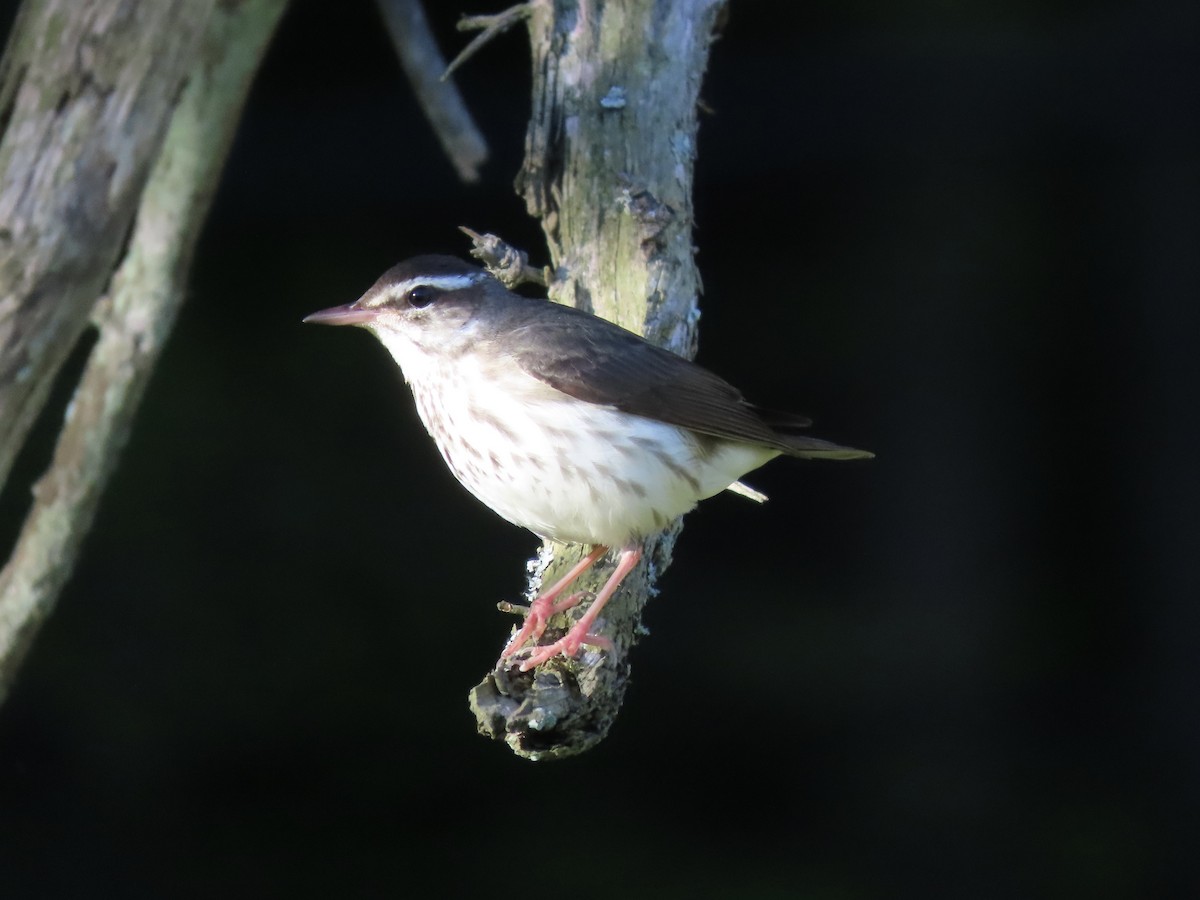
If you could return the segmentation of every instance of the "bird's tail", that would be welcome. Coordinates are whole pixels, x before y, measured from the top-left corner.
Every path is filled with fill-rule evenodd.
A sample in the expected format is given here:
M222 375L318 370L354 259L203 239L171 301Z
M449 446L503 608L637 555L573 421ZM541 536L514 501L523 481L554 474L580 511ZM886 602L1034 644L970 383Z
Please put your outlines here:
M805 436L788 434L780 435L780 439L788 445L787 454L797 457L808 459L823 459L840 460L863 459L873 458L875 454L871 452L844 446L816 438Z
M746 404L774 432L776 437L783 446L783 452L798 458L844 460L874 458L874 453L840 445L799 433L813 424L809 418L752 404Z

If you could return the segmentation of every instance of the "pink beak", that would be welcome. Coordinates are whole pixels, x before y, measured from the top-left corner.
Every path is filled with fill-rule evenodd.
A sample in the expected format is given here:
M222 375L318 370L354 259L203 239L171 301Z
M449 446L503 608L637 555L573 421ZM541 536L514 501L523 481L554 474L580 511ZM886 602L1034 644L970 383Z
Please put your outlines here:
M331 325L359 325L372 321L376 316L376 310L360 308L354 304L349 304L315 312L304 318L301 322L308 323Z

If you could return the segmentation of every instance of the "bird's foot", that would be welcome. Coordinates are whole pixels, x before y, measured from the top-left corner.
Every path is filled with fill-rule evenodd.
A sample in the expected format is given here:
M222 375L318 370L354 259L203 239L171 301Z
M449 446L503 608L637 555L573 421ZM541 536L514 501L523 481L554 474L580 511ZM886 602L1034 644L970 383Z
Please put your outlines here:
M612 640L590 632L602 609L626 576L636 565L641 557L641 547L632 545L621 550L616 567L599 592L595 596L589 608L562 638L547 645L530 647L528 651L530 655L521 662L519 671L526 672L559 655L573 659L584 643L611 651L615 649ZM532 602L526 622L506 648L501 658L508 658L517 653L530 638L536 643L545 629L550 616L574 606L583 598L591 595L587 592L576 593L556 605L552 600L606 551L606 547L598 546L588 556L547 592Z
M587 628L591 623L581 620L562 638L549 644L529 648L530 655L521 661L519 669L523 673L531 670L560 654L567 658L574 658L579 652L583 644L599 647L606 651L611 651L614 645L610 639L602 635L588 633Z
M585 597L591 596L589 592L584 591L573 594L556 603L551 595L542 595L535 599L528 608L525 621L521 628L506 646L501 658L512 657L522 646L531 640L536 644L544 632L551 617L574 607Z

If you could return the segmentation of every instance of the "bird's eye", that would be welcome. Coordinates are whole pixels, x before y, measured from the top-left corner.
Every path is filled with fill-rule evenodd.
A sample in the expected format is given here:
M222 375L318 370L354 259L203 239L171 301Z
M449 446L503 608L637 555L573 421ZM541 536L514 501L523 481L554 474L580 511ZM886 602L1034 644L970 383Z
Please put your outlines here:
M424 308L433 303L436 298L438 293L436 289L428 285L418 285L409 290L406 295L406 299L409 305L415 308Z

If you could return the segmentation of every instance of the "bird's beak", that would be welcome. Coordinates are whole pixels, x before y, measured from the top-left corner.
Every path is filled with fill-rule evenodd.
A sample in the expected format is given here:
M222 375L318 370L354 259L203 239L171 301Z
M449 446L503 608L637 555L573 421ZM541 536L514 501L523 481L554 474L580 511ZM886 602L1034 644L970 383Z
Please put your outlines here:
M371 321L377 316L377 310L362 308L352 303L315 312L304 318L301 322L308 323L331 325L361 325Z

